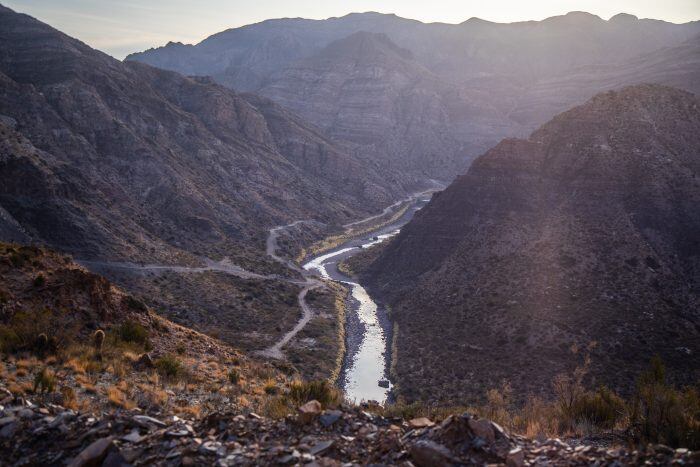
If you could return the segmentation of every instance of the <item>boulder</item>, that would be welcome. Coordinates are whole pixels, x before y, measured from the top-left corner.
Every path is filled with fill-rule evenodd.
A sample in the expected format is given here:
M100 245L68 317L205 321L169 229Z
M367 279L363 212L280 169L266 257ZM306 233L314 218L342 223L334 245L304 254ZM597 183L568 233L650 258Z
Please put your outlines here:
M299 413L299 418L302 423L310 423L317 417L321 414L322 410L321 404L316 400L312 400L303 405L298 409Z

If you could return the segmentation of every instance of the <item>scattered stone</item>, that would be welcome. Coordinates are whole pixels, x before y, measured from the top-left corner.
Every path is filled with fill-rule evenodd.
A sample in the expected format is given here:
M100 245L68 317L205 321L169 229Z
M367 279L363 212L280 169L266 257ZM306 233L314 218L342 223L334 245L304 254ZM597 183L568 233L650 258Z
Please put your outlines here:
M112 437L106 437L97 440L84 449L69 465L69 467L90 467L99 466L105 458L109 450L112 446Z
M137 362L137 366L139 366L143 368L152 368L154 367L154 363L152 358L150 354L148 353L143 353L139 358Z
M333 410L329 411L325 411L320 417L320 422L324 427L328 427L334 424L342 416L343 412L338 410Z
M525 459L524 451L519 447L510 450L508 454L506 459L506 463L508 467L523 467Z
M446 447L430 440L421 440L410 446L410 455L417 466L424 467L431 467L448 466L453 463L452 455Z
M468 422L470 428L474 434L484 440L490 444L495 441L495 434L494 429L490 421L483 419L478 419L470 418Z
M162 427L164 427L167 425L165 423L159 420L149 416L141 415L137 415L133 417L134 421L143 426L149 427L147 425L151 424Z
M431 427L435 425L432 421L425 417L418 417L420 418L416 418L409 421L409 426L412 428L416 429L420 428Z
M321 412L322 408L321 403L315 400L312 400L303 405L299 409L300 421L303 423L311 423Z
M327 441L322 441L312 446L309 451L312 455L316 455L321 454L328 450L334 443L332 440L325 440Z

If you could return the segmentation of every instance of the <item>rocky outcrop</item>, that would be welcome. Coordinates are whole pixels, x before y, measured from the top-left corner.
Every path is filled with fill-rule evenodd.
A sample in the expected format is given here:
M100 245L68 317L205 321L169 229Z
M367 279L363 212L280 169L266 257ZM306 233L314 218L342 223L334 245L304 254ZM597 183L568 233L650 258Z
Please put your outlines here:
M2 231L9 231L11 225L19 225L33 241L42 241L85 258L171 259L194 253L216 255L232 248L242 251L261 244L265 227L301 218L314 218L326 223L339 223L388 203L400 189L350 154L311 127L265 99L237 94L205 78L188 78L136 62L121 63L29 17L0 8L0 106L2 139L0 201L3 211Z
M697 205L700 200L700 103L695 95L666 87L643 85L598 95L585 104L557 116L526 139L507 139L476 160L468 172L423 208L372 264L366 277L388 300L398 327L396 372L401 395L409 400L426 399L459 400L482 397L485 390L509 381L518 397L549 392L554 375L571 371L589 355L588 377L595 384L607 384L622 392L628 391L653 354L660 354L678 383L697 382L699 362L700 217Z

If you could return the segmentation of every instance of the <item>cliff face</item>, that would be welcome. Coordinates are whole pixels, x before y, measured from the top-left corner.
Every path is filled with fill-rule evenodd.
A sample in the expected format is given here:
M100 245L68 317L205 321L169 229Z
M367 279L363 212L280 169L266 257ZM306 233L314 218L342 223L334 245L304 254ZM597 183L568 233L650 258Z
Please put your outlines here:
M260 92L294 111L338 139L352 142L359 146L359 151L394 169L429 177L448 179L465 166L463 158L458 157L459 143L450 133L448 102L451 88L414 60L411 52L398 47L383 34L357 33L347 38L336 41L315 55L292 65L288 68L271 76Z
M388 203L401 190L369 167L305 123L265 99L238 94L205 78L188 78L135 62L121 63L29 17L0 8L0 110L3 139L0 178L0 204L3 210L3 230L19 225L24 235L83 257L162 259L189 253L219 254L235 245L237 249L262 244L264 227L301 218L316 218L327 223L340 222Z
M584 102L596 93L622 86L647 82L671 85L695 92L698 44L690 40L700 34L700 22L679 25L622 14L606 20L582 11L536 21L500 24L473 18L460 24L427 24L394 16L375 13L353 14L321 21L298 19L273 20L220 32L195 45L171 44L126 57L130 61L139 61L189 74L212 75L218 82L235 89L262 92L332 132L336 137L359 145L358 153L368 155L385 167L404 167L403 177L440 177L448 180L462 173L466 164L505 137L523 137L560 112Z
M397 371L400 393L408 399L439 399L456 401L463 397L477 397L506 378L520 395L549 391L552 377L573 367L572 349L591 356L590 379L625 391L652 355L659 352L679 381L697 381L699 364L700 214L696 206L700 198L700 102L693 94L658 86L638 86L598 95L585 104L559 115L525 140L507 139L476 160L468 172L430 202L385 250L368 272L368 279L387 296L399 329Z

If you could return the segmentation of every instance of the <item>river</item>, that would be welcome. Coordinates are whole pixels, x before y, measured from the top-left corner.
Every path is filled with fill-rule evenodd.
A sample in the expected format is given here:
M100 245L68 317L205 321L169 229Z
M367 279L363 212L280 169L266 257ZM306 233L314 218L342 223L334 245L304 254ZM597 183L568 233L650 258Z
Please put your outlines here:
M348 400L357 402L371 400L383 403L387 401L391 388L389 380L391 325L386 309L383 304L371 296L362 285L338 270L337 266L339 262L360 252L365 248L383 242L399 233L400 229L430 200L430 194L416 199L401 217L391 224L348 241L332 250L314 258L304 264L303 268L324 278L341 282L350 288L351 294L346 311L346 352L339 383ZM386 387L380 386L380 380Z

